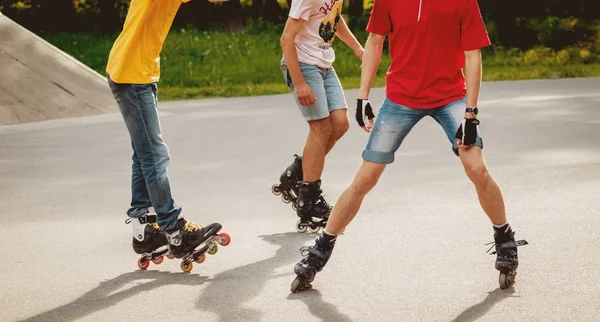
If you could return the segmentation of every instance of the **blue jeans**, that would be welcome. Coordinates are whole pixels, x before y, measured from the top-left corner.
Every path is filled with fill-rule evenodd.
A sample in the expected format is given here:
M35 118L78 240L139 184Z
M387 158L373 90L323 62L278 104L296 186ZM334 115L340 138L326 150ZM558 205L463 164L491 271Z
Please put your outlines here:
M461 99L437 108L427 109L415 109L394 103L386 98L377 116L366 147L363 153L363 159L371 162L387 164L394 162L394 155L407 135L416 124L425 116L429 116L436 120L441 126L445 132L452 146L452 149L458 157L458 149L455 136L459 128L464 117L466 105L466 98ZM482 139L478 132L478 136L474 145L483 148Z
M109 86L118 105L130 135L133 152L132 161L132 196L131 207L126 214L131 217L143 216L148 208L153 207L157 215L157 223L162 230L168 230L175 227L179 215L182 209L174 203L171 193L170 185L166 170L170 157L167 145L163 141L157 107L157 84L118 84L113 82L107 74Z
M342 86L336 73L333 67L325 69L314 65L300 63L300 68L304 79L307 84L312 90L318 100L311 106L304 106L299 103L295 92L295 88L293 84L285 61L282 61L280 66L287 85L291 90L297 105L301 113L306 121L318 120L326 118L330 116L331 112L338 110L347 109L347 106Z

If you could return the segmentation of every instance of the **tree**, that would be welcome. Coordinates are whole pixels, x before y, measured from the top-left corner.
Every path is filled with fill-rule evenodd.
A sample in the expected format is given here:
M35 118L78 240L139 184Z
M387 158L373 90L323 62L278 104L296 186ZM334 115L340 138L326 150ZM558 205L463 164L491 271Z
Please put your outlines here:
M362 20L364 12L364 4L363 0L349 0L348 12L349 20L348 24L350 29L362 28L367 27L360 24Z
M99 11L97 21L98 25L97 28L99 32L106 34L111 34L116 32L120 30L122 24L121 17L121 12L120 0L98 0L97 6Z
M245 29L246 25L246 21L242 6L240 0L232 0L225 2L223 7L225 11L229 13L226 20L225 27L228 32L234 32L239 31Z

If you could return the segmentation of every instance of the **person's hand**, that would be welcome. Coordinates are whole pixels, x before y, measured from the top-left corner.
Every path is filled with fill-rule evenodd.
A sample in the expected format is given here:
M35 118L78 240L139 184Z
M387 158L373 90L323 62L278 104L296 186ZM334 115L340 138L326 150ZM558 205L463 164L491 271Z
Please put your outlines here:
M296 85L296 95L298 100L300 104L306 107L312 106L317 100L316 96L312 90L306 83L301 83L303 84Z
M456 135L456 139L457 145L459 149L463 149L471 147L476 142L479 135L479 128L480 121L473 117L475 115L470 115L470 117L464 119L458 130Z
M374 116L371 105L368 99L357 99L357 103L356 112L355 116L358 123L367 133L370 133L374 123L375 114Z

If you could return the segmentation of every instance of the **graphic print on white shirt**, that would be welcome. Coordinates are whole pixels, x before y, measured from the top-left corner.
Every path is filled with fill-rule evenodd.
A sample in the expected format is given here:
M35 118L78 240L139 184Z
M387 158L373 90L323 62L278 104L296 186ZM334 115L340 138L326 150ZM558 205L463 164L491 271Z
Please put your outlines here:
M295 39L299 62L314 65L324 68L330 68L335 60L335 54L332 46L341 16L343 4L343 0L292 0L292 3L289 14L290 18L306 20Z

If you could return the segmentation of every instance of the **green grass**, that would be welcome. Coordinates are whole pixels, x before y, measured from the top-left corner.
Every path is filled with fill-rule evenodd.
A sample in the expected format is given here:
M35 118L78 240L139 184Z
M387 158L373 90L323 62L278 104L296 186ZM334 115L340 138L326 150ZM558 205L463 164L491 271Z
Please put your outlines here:
M160 100L242 96L289 93L278 65L282 55L279 44L280 30L264 31L249 31L232 35L218 32L202 32L192 28L173 30L168 36L161 55ZM573 47L557 52L544 48L537 48L524 52L513 49L491 48L484 51L484 81L600 76L600 53L590 47L578 48ZM109 51L116 36L99 36L84 34L54 34L41 36L97 71L104 76ZM358 88L360 80L360 63L349 48L338 39L334 44L336 52L336 61L334 65L345 89ZM385 86L385 72L390 63L388 55L383 56L375 86ZM363 44L367 35L363 32L356 35Z

